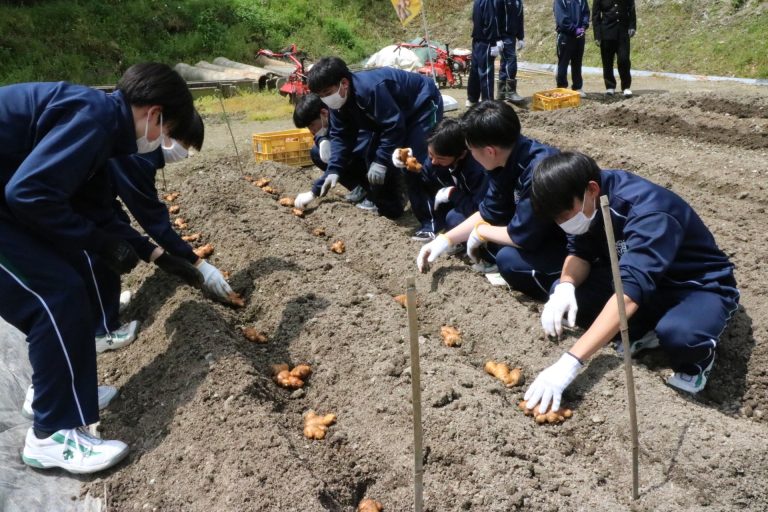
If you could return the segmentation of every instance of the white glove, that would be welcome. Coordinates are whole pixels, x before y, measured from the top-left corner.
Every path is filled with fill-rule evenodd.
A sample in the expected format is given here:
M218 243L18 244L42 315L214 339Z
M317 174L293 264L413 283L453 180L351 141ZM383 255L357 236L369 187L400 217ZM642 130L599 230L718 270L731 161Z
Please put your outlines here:
M406 168L406 162L400 159L400 149L396 148L392 154L392 162L395 167L400 168ZM408 150L408 157L412 157L413 155L411 148L407 148Z
M519 40L517 40L516 50L519 51L523 50L525 47L525 41L521 39Z
M552 410L556 410L560 408L562 393L574 380L583 365L576 357L566 351L558 361L541 372L529 387L524 396L528 409L533 409L538 403L540 411L547 412L551 400Z
M218 268L203 260L197 266L204 279L203 286L203 290L225 301L229 301L228 294L233 292L231 288Z
M429 270L429 264L434 262L438 257L449 249L452 245L448 237L443 234L440 234L432 241L422 246L417 257L416 263L419 271L421 272L425 272Z
M334 173L328 175L324 181L323 185L321 187L320 193L320 197L324 197L328 192L332 188L338 184L339 178L338 174L332 174Z
M316 198L315 194L311 191L307 192L301 193L294 199L294 207L304 209L310 202Z
M322 162L327 163L329 162L331 155L331 143L329 139L324 139L320 141L318 146L319 156Z
M374 162L370 166L367 175L368 180L371 185L382 185L385 181L387 168L384 165Z
M477 224L470 234L467 241L467 248L466 252L472 263L475 264L479 262L480 258L478 252L481 247L487 243L487 241L481 238L478 232L478 227L481 225L486 223L482 222Z
M636 29L629 29L628 32L628 36L631 38L635 35L636 31Z
M572 283L566 282L557 285L545 306L542 313L541 320L542 327L548 336L555 336L559 337L562 333L562 318L567 313L567 320L566 324L570 327L574 327L578 308L575 293L575 288Z
M490 56L494 57L499 55L503 46L503 41L497 41L495 46L490 47Z
M452 186L442 188L436 193L434 201L434 207L437 208L444 203L450 203L450 194L454 191L456 187Z

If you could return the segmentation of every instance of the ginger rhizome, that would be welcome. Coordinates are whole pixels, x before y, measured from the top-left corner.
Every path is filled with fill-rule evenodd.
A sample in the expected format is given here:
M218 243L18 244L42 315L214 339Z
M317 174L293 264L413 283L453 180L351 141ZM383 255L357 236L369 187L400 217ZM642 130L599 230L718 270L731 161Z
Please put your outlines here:
M407 171L418 173L422 170L422 166L415 157L409 155L409 148L399 148L399 158L401 162L405 163L405 167Z
M281 206L292 207L294 203L295 199L292 197L283 197L278 200L278 202Z
M271 186L268 185L266 186L261 187L263 191L267 193L272 195L276 195L279 193L278 190Z
M163 199L168 202L173 202L180 196L180 192L174 192L163 195Z
M521 401L519 407L524 413L527 416L533 416L537 424L542 424L546 423L551 424L556 424L561 423L567 419L572 417L573 413L571 409L561 407L560 409L554 411L550 409L545 412L541 412L538 405L531 409L527 408L527 401Z
M346 248L346 247L343 241L339 240L337 240L332 244L330 248L332 252L339 254L343 254L345 252Z
M449 347L460 346L462 342L461 337L460 331L456 328L452 326L441 326L440 334L444 344Z
M214 253L214 246L209 243L192 250L199 258L203 259L207 258Z
M401 294L393 297L393 300L399 304L403 307L407 307L407 295L405 294Z
M170 214L174 215L179 213L180 211L180 206L178 205L173 205L168 208L169 214Z
M231 304L237 307L243 307L245 306L245 302L243 298L236 292L232 292L228 293L228 299Z
M522 383L522 373L520 368L515 368L511 370L506 363L498 363L493 361L489 361L485 364L484 368L487 373L495 377L504 383L506 387L513 387Z
M322 227L318 227L314 229L313 228L312 234L315 236L322 237L326 236L326 232L324 228Z
M188 224L186 220L182 217L179 217L174 220L174 226L181 230L187 229L188 228Z
M250 341L255 343L264 344L268 342L267 336L260 332L256 329L252 327L243 327L242 330L244 336Z
M194 233L189 235L185 235L181 237L183 241L188 242L193 242L197 241L201 238L202 234L198 232L199 233Z
M381 512L384 510L383 505L379 501L369 498L365 498L359 503L358 507L357 512Z
M303 209L293 207L291 211L292 211L292 214L298 217L303 218L305 214Z
M319 440L323 439L326 435L329 426L335 423L336 419L336 415L331 413L323 416L317 415L314 411L310 410L304 417L304 434L306 438Z
M271 180L268 178L257 178L259 179L255 179L251 182L256 186L262 188L266 187L270 182Z
M272 370L276 381L280 386L290 389L298 389L303 387L307 378L311 375L312 371L310 366L306 364L300 364L290 370L288 364L277 364L272 366Z

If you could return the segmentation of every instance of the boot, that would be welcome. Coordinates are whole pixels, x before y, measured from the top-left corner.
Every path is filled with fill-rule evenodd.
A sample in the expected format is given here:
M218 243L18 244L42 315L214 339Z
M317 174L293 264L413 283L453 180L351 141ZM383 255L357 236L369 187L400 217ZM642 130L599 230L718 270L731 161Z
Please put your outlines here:
M524 102L524 98L517 94L516 87L517 81L516 79L506 80L506 93L504 99L513 103L514 104L519 104Z
M496 83L497 87L496 100L502 100L502 101L506 99L507 89L507 87L505 81L497 81Z

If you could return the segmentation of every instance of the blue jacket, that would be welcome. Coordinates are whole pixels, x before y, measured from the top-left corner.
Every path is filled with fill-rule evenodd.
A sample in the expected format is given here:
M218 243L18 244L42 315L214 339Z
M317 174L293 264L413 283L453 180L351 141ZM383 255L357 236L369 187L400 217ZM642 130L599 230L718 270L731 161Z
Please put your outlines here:
M499 10L497 4L501 0L474 0L472 16L473 26L471 36L473 40L491 42L495 42L501 38L501 31L499 23Z
M453 168L434 166L429 158L424 161L422 172L428 177L428 181L439 188L452 186L456 187L449 200L452 205L462 204L468 197L472 202L476 211L487 192L489 177L482 165L473 158L467 150L466 156Z
M349 161L356 146L360 131L367 131L378 137L379 143L372 161L391 167L391 156L395 149L403 146L406 138L409 121L425 110L434 109L442 102L442 98L433 80L429 77L397 69L387 67L353 73L349 92L350 96L340 110L331 110L329 135L332 143L332 153L326 172L340 174Z
M487 194L478 208L482 219L495 226L507 225L507 232L514 243L529 251L535 250L545 242L554 239L561 239L564 247L565 243L565 234L554 222L534 215L530 198L530 189L533 170L542 159L557 153L557 149L528 138L521 135L504 167L488 171L490 179Z
M348 164L342 170L340 175L349 175L361 177L365 175L367 171L366 160L372 136L369 132L359 132L357 142ZM320 157L319 146L321 141L326 140L330 140L328 136L314 136L314 145L310 150L310 155L313 162L317 167L323 171L323 175L313 183L312 190L315 196L319 196L323 184L329 174L328 167L328 163L322 161Z
M733 265L718 247L711 233L691 206L673 192L626 171L604 170L601 175L601 194L608 195L619 258L619 267L625 294L638 304L647 304L659 288L695 289L719 290L720 286L735 287ZM586 234L568 237L568 252L589 262L610 265L602 213L599 208Z
M577 28L583 28L586 30L589 26L590 18L590 10L588 0L554 0L553 7L556 25L556 32L575 36Z
M4 192L0 200L0 217L24 225L39 236L66 251L87 249L98 251L108 239L114 237L74 210L70 201L76 192L94 175L102 170L109 157L137 152L135 132L131 108L120 91L109 94L86 87L60 82L19 84L0 87L0 185Z
M524 40L524 11L523 0L498 0L497 8L499 17L499 25L501 38Z
M159 198L155 184L156 170L165 166L162 148L158 149L151 153L130 155L111 159L108 163L108 172L114 192L120 199L146 233L165 250L194 264L198 259L192 248L172 227L167 206ZM142 259L148 260L140 249L134 245ZM118 207L122 213L122 208Z

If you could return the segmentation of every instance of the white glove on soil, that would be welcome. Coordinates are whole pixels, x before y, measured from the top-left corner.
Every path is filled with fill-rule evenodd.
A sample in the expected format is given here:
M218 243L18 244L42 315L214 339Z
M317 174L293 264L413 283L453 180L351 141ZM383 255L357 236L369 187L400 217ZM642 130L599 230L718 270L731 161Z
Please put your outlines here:
M429 270L429 264L434 262L438 257L449 249L452 245L448 237L443 234L440 234L432 241L422 246L417 257L417 266L420 272L425 272Z
M519 51L523 50L525 47L525 41L521 39L522 40L517 40L516 50Z
M319 143L318 148L319 152L319 156L322 162L327 163L329 162L331 155L331 143L329 139L324 139Z
M541 372L530 386L524 395L524 399L527 403L527 408L531 409L540 403L539 408L540 411L546 412L551 400L552 410L556 410L560 408L562 393L573 381L582 367L582 363L574 356L567 352L565 352L558 361Z
M294 199L294 207L304 209L310 202L316 198L316 197L312 191L301 193Z
M392 154L392 163L398 168L406 168L406 162L400 159L400 149L396 148ZM408 150L408 157L412 157L413 155L411 148L407 148Z
M542 313L541 320L542 327L548 336L555 336L559 337L562 333L562 318L567 313L567 325L574 328L578 309L575 293L575 288L572 283L566 282L557 285L545 306Z
M442 188L436 193L434 203L434 207L437 208L444 203L450 203L450 194L454 191L456 187L452 186Z
M480 261L479 253L478 252L481 247L487 243L487 241L481 238L478 232L478 227L485 223L478 223L472 231L469 236L467 242L467 248L466 252L472 263L475 264Z
M328 192L332 188L338 184L339 178L338 174L329 174L324 181L323 185L321 187L320 193L320 197L324 197Z
M228 294L233 293L233 291L218 268L203 260L196 266L204 278L203 286L203 290L225 301L229 301Z

